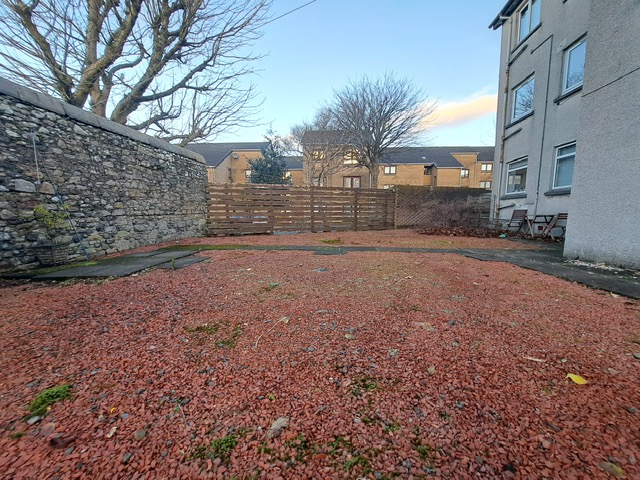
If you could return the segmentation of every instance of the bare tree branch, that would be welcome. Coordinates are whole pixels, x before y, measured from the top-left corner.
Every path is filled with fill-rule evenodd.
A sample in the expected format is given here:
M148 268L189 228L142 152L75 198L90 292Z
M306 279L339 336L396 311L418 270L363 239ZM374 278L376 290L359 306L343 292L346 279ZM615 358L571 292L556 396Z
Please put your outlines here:
M140 130L180 143L211 137L248 122L256 107L254 88L244 79L254 73L251 63L258 58L249 49L260 36L260 28L268 21L267 14L272 0L39 0L26 3L22 0L0 0L0 12L4 25L0 32L0 74L43 92L56 95L79 107L88 106L95 113Z

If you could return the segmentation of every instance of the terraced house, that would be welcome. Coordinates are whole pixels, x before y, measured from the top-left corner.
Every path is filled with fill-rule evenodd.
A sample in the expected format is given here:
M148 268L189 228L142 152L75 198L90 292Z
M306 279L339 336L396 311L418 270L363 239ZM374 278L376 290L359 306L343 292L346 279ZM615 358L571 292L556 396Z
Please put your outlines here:
M482 188L490 190L492 185L494 147L456 146L452 147L422 147L390 148L384 155L380 166L378 187L386 189L399 185ZM371 188L370 172L359 164L353 151L345 140L347 136L338 131L319 131L306 131L302 139L304 180L306 184L334 187L357 188Z
M267 146L267 142L238 142L234 143L209 143L189 144L186 148L202 155L206 160L209 183L224 184L240 184L249 182L250 172L249 160L260 158L262 149ZM287 172L294 185L302 185L302 157L285 157Z
M504 220L509 219L514 209L527 209L529 216L568 213L564 256L629 266L640 267L640 164L637 153L640 147L640 3L636 0L618 0L611 2L580 0L508 0L489 27L502 30L499 96L494 184L492 190L494 216Z

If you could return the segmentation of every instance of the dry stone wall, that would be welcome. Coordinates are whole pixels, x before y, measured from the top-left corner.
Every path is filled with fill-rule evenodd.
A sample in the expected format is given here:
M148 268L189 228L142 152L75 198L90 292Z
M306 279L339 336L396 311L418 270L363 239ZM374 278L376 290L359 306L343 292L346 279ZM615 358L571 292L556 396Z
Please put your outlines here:
M0 272L32 268L38 265L33 249L49 234L36 217L33 209L41 204L50 210L59 211L62 201L72 221L59 230L59 240L71 242L70 260L85 258L83 248L93 257L166 241L202 235L206 232L207 182L206 164L200 155L150 137L0 78Z

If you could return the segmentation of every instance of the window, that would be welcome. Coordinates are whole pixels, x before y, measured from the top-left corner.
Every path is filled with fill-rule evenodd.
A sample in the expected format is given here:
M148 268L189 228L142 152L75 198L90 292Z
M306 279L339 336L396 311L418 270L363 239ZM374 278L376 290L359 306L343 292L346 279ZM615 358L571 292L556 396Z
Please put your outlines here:
M284 175L285 178L291 178L292 174L291 171L286 171Z
M526 159L508 163L507 174L507 187L506 192L507 194L512 193L524 192L526 186L527 166L527 159Z
M579 87L583 84L586 50L586 40L582 40L582 41L569 48L565 53L564 68L562 93L566 93Z
M488 163L485 163L481 164L481 171L484 172L491 172L493 169L493 164Z
M485 188L483 189L491 190L492 186L492 182L490 181L481 181L480 184L480 188Z
M523 117L533 111L533 101L535 78L532 76L523 83L514 89L513 100L513 109L512 120L514 121Z
M469 170L467 169L461 169L461 170L460 174L461 178L469 178Z
M553 187L554 189L571 187L576 150L576 143L559 147L556 149L556 161Z
M312 156L313 160L321 160L325 158L325 152L321 150L313 150L312 152Z
M354 165L358 164L357 156L355 152L353 150L349 150L344 153L344 162L342 162L346 165Z
M383 189L391 189L395 188L395 185L383 185Z
M358 176L346 176L348 177L343 177L343 187L346 188L360 188L361 182L360 184L360 179L362 179Z
M251 169L246 169L245 172L245 178L249 178L251 175Z
M396 166L384 166L384 174L387 175L395 175L396 173Z
M519 21L518 36L518 42L522 41L533 30L540 24L540 6L541 0L527 0L522 8L518 12Z
M424 175L429 175L429 176L433 174L433 166L425 166L424 169Z

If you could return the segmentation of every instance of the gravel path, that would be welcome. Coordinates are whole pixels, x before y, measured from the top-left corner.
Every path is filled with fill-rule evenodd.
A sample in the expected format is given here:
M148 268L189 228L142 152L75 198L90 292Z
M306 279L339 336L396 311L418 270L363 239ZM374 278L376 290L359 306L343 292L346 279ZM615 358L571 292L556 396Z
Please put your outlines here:
M208 260L181 270L155 270L112 281L17 285L0 289L2 311L0 365L0 477L13 479L254 478L524 478L612 478L615 473L640 479L640 361L632 355L640 351L640 303L503 263L482 262L456 255L362 252L325 256L296 251L213 251L197 253ZM499 248L509 244L495 239L423 238L409 232L351 233L212 240L219 243L284 244L337 244L432 247L434 243L458 242L469 248ZM29 426L29 403L45 388L71 383L72 398L53 404L47 414ZM580 386L566 377L570 373L582 375L589 383Z

